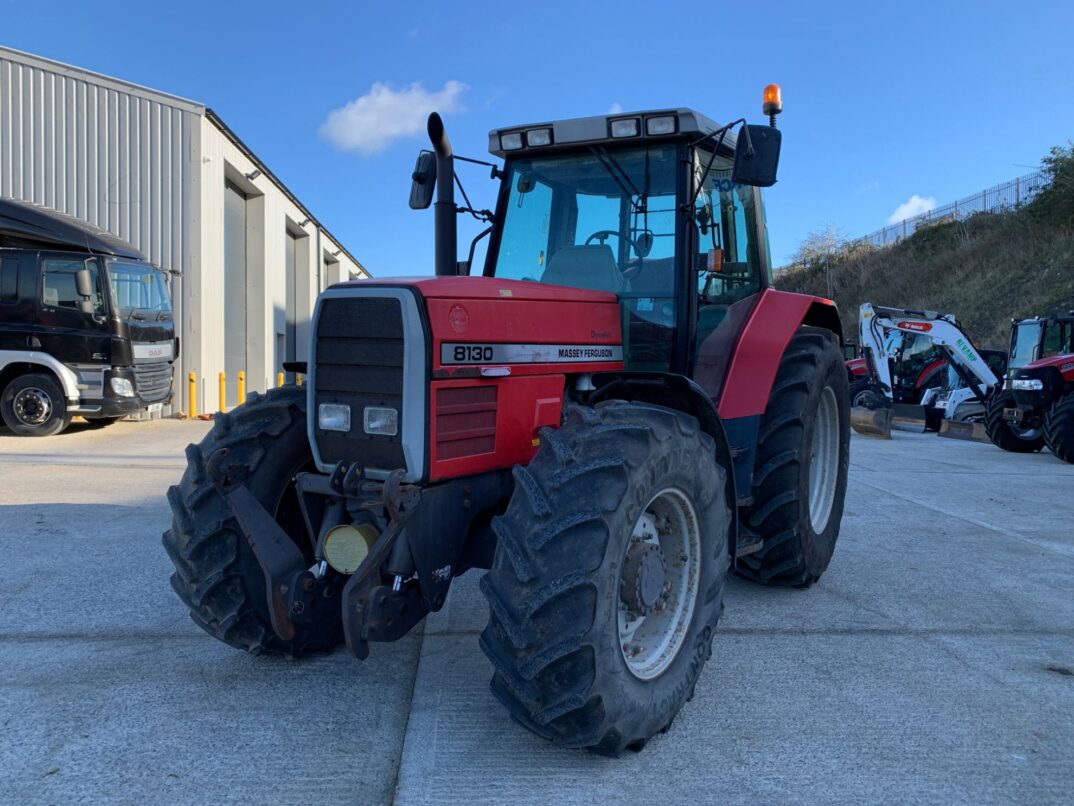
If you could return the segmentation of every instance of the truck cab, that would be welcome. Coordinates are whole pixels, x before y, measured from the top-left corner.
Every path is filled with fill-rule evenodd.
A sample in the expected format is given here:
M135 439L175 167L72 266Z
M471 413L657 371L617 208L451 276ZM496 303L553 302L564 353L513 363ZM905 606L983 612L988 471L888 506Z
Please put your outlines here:
M88 224L46 208L0 198L0 415L12 433L22 436L47 436L61 432L76 414L99 426L142 411L158 412L171 400L173 367L178 351L166 272L152 265L128 244Z

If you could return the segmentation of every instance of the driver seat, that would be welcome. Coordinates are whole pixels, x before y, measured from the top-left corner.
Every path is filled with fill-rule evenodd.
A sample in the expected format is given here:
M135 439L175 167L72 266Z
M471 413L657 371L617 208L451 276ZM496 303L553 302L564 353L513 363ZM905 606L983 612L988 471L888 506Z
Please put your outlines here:
M616 293L624 290L624 282L615 260L611 247L606 244L563 246L551 256L546 269L541 278L541 282L547 284L557 284L586 289Z

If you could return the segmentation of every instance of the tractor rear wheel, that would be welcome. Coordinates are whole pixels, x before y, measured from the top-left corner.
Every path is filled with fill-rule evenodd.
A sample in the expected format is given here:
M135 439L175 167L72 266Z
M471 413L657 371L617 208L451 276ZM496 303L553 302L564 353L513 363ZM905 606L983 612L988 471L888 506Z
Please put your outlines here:
M206 473L206 461L217 449L228 448L230 460L248 465L251 472L245 486L301 548L312 565L313 559L294 484L294 475L313 466L306 428L306 392L302 387L286 386L261 394L251 393L244 404L230 412L216 415L212 429L199 444L186 447L188 466L179 484L170 488L167 495L173 515L171 528L163 534L163 544L176 570L171 577L172 587L189 609L194 622L213 637L252 654L275 654L295 657L309 651L328 651L343 641L341 627L334 640L324 644L309 644L301 633L290 641L282 641L272 629L263 572L233 513Z
M1005 408L1015 407L1014 395L1009 391L998 391L988 399L985 411L984 420L986 431L993 444L1008 452L1029 453L1041 450L1045 444L1044 430L1039 427L1019 428L1004 419L1003 413Z
M782 586L806 587L817 581L830 563L840 528L849 466L849 412L846 375L837 341L830 331L804 325L793 337L784 354L760 425L752 488L752 504L745 508L741 522L764 539L761 550L741 558L737 573L756 582Z
M1059 458L1066 462L1074 464L1074 393L1068 393L1062 397L1051 406L1045 417L1044 424L1044 440L1051 451Z
M615 756L627 749L639 750L655 733L667 730L678 711L691 696L702 667L710 655L712 637L723 608L723 589L729 562L728 541L732 515L726 499L727 471L716 463L714 442L691 416L658 406L610 401L593 408L573 407L561 429L541 431L541 447L529 466L515 468L516 488L505 514L492 521L498 540L494 563L480 583L491 609L480 645L495 669L490 688L522 726L557 744Z

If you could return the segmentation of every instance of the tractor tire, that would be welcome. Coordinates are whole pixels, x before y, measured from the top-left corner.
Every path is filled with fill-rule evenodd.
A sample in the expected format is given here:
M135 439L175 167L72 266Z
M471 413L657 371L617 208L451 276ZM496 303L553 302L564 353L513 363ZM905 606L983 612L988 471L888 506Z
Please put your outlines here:
M216 490L206 472L206 462L217 449L228 448L232 460L246 463L252 472L245 486L298 544L312 564L313 558L293 484L294 474L313 466L306 428L306 389L289 385L261 394L251 393L243 405L215 417L213 427L199 444L186 447L188 466L179 484L170 488L167 495L173 514L171 528L163 534L163 544L176 570L171 577L172 587L189 609L192 620L207 633L229 645L253 654L268 654L295 657L309 651L328 651L343 641L342 629L333 643L309 644L300 633L291 641L280 640L271 626L264 576L254 554L225 499Z
M0 401L0 416L5 424L15 435L38 437L52 436L66 430L73 416L68 413L66 396L60 384L52 375L41 373L31 373L16 377L4 388Z
M867 404L871 403L872 399L870 395L875 395L872 383L867 379L859 379L849 383L848 394L849 404L852 408L861 406L870 407Z
M782 358L760 426L753 476L752 501L739 516L748 529L763 538L763 548L740 559L737 572L749 580L770 585L806 588L817 581L829 565L839 532L847 484L850 433L847 381L837 341L828 330L804 326L793 337Z
M1045 444L1043 429L1035 428L1020 432L1016 430L1003 417L1004 408L1014 406L1014 399L1011 391L998 391L988 399L985 411L984 422L986 431L993 444L1008 452L1023 453L1031 453L1041 450Z
M728 541L733 517L726 499L727 471L716 462L714 442L691 416L658 406L609 401L592 408L572 407L561 429L542 429L540 449L529 465L515 467L516 488L505 513L492 522L498 540L493 566L480 582L491 612L479 643L495 669L490 688L519 724L554 743L617 757L624 749L640 750L653 735L666 729L692 694L702 668L710 656L713 634L723 609L723 591L729 563Z
M1068 393L1054 403L1045 416L1044 423L1044 438L1045 442L1054 455L1066 462L1074 464L1074 393Z

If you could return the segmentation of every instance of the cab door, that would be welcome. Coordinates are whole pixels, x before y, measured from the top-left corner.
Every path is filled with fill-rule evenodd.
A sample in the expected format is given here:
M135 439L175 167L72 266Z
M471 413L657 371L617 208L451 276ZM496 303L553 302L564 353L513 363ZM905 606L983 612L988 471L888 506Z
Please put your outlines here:
M37 293L36 272L36 253L5 252L0 250L0 351L23 351L34 349L32 340L35 314L35 301Z
M107 365L110 360L110 333L102 273L97 259L68 254L40 253L38 267L37 319L34 334L40 350L69 365ZM79 294L77 275L85 267L90 273L92 294L87 298Z

